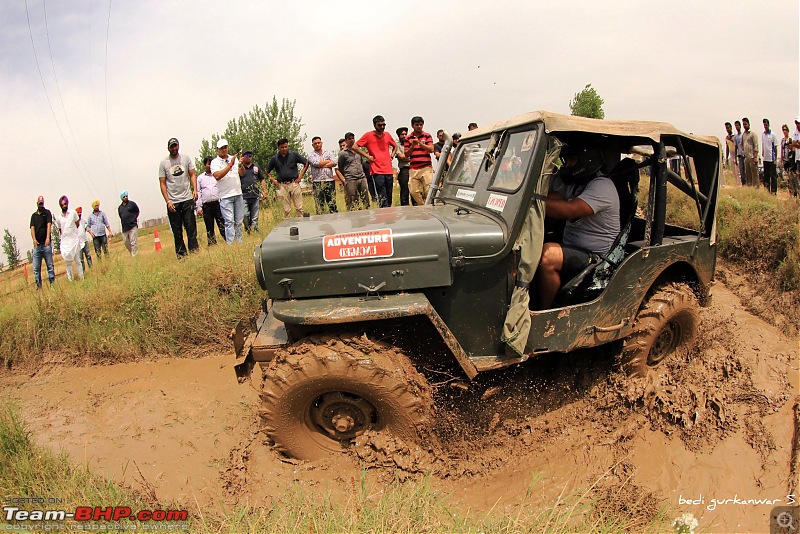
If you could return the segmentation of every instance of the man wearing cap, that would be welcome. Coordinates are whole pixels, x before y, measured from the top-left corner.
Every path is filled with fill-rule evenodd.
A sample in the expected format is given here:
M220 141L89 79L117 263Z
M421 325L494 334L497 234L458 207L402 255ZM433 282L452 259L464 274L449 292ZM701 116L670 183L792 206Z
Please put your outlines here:
M240 178L242 194L244 202L244 214L243 221L245 229L249 235L252 227L258 233L258 222L260 202L265 198L265 194L261 186L265 180L265 176L262 169L253 163L253 154L251 149L246 149L242 151L242 158L238 168L238 173Z
M292 205L294 207L296 216L300 217L304 215L302 200L302 193L300 184L309 166L308 160L297 152L289 150L288 139L282 138L277 141L277 152L270 160L266 169L267 176L274 170L277 178L269 177L278 190L277 194L283 205L285 218L290 217ZM298 174L297 164L303 164L302 171Z
M166 203L171 230L173 234L176 255L180 259L187 255L187 249L182 235L185 228L189 252L195 252L198 248L194 203L197 198L197 188L195 168L192 160L187 156L179 154L179 142L175 137L168 140L169 156L161 161L159 165L159 179L162 196Z
M65 194L59 200L59 204L62 212L56 215L56 221L59 226L60 236L60 249L61 255L65 262L67 279L72 282L75 278L73 271L73 262L78 278L83 279L83 269L79 257L80 238L79 237L79 220L76 212L69 209L69 200Z
M120 193L121 203L118 207L118 214L121 220L122 234L123 242L126 248L132 256L136 256L138 251L138 218L140 211L137 204L128 198L128 191L126 189Z
M220 209L219 196L217 185L217 181L211 172L210 166L213 159L212 155L204 158L205 172L197 177L198 190L198 197L196 203L197 213L203 217L206 229L208 246L217 244L214 224L216 223L219 229L220 235L224 240L225 232L224 220Z
M87 224L89 233L92 238L95 251L98 260L102 259L101 250L108 256L108 239L114 236L111 230L109 221L105 213L100 210L100 201L96 199L92 203L93 212L90 215Z
M30 223L31 235L33 243L32 259L35 282L37 290L41 288L42 283L41 276L41 264L43 258L47 268L49 282L52 284L55 280L55 276L52 252L51 241L52 213L44 207L44 199L42 195L37 198L37 209L31 216Z
M244 217L244 203L240 178L238 172L238 167L242 161L234 155L230 155L227 139L220 139L217 143L217 157L212 160L210 169L217 183L220 200L220 208L225 224L225 239L228 244L232 244L234 240L241 243L242 239L242 225Z
M86 264L90 269L92 266L92 259L89 247L89 241L87 238L87 225L86 220L82 219L82 207L78 206L75 210L78 217L79 226L78 227L79 242L80 242L79 256L83 270L86 271Z

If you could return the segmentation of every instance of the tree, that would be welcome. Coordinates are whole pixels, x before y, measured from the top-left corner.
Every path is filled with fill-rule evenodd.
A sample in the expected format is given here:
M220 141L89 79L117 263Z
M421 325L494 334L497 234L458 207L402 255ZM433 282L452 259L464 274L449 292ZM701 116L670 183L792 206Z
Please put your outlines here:
M59 228L57 224L53 224L51 227L51 242L52 250L53 254L60 254L60 232Z
M206 156L216 157L216 143L221 137L227 140L232 151L239 151L243 149L253 150L254 162L264 167L269 160L276 152L278 138L288 138L290 149L303 153L303 145L306 139L305 134L301 134L302 119L294 113L295 102L284 98L279 106L275 96L271 104L267 103L263 109L257 105L249 112L239 117L230 120L226 129L222 134L212 134L210 142L204 138L201 143L199 158L196 162L197 169L204 169L203 161Z
M12 270L16 268L21 261L20 252L17 246L16 238L10 234L9 229L4 229L3 250L7 258L9 267Z
M575 94L569 105L573 116L577 116L600 119L604 119L604 112L602 108L604 101L598 94L591 84L587 84L583 90Z

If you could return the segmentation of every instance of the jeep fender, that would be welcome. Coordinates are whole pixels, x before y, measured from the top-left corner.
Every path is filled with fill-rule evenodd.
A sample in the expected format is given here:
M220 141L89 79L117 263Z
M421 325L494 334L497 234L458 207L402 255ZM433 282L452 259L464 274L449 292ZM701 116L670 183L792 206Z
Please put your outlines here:
M370 297L358 296L273 301L270 313L276 319L284 324L311 325L340 324L399 318L422 315L428 318L468 377L472 379L478 374L478 370L455 337L423 293L400 293Z

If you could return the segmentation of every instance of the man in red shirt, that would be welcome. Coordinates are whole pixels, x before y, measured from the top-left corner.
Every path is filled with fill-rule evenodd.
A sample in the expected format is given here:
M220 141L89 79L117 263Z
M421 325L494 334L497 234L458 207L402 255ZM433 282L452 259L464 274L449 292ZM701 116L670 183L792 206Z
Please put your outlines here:
M409 189L412 197L417 205L423 205L428 194L433 175L431 155L434 151L434 142L432 136L428 133L423 131L424 122L421 116L416 116L411 119L412 132L406 136L404 147L406 156L410 158Z
M377 202L379 207L390 207L392 202L393 176L392 160L395 156L397 151L397 144L389 133L385 133L386 121L380 114L373 118L374 130L364 134L352 149L370 162L370 169L376 191ZM360 149L366 147L367 153ZM391 154L389 149L391 146Z

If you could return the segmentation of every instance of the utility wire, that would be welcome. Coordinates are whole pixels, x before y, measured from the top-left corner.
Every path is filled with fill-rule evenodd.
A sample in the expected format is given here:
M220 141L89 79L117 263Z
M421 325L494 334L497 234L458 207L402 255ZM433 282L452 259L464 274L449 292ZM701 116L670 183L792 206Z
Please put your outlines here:
M49 53L58 95L65 117L68 130L71 136L80 160L83 167L95 193L100 192L92 180L91 174L88 169L83 158L69 120L67 111L63 101L62 93L61 93L56 71L49 33L49 28L47 15L46 0L43 1L45 26Z
M62 128L58 120L48 93L38 58L32 33L32 27L30 21L29 11L27 1L25 0L26 14L27 22L32 46L37 67L48 104L59 132L63 142L79 176L80 176L89 191L92 189L86 181L68 144Z
M109 4L107 22L107 27L105 49L104 83L105 95L106 128L108 141L109 155L110 164L111 164L112 177L116 191L119 191L116 180L111 144L110 133L108 107L107 73L108 57L108 47L110 24L111 9L113 0L109 0Z

